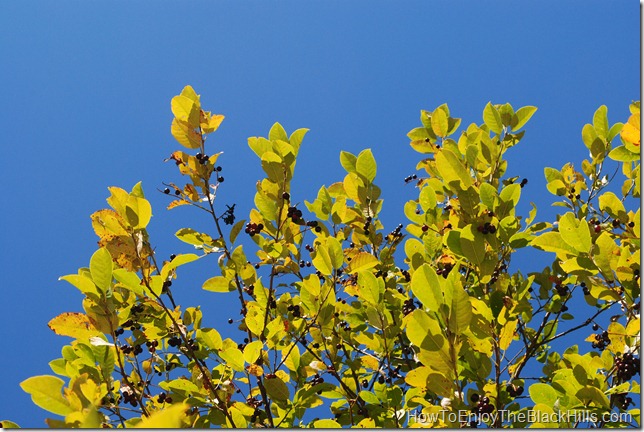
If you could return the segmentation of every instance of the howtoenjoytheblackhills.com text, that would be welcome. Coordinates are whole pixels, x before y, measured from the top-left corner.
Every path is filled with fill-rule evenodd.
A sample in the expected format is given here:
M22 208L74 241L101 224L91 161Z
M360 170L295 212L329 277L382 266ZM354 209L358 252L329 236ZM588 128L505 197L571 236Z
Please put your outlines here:
M582 411L562 411L555 413L550 413L530 410L518 412L505 410L501 410L490 413L475 414L468 410L454 411L443 410L435 413L424 413L420 411L407 411L407 423L433 424L437 422L462 424L466 423L489 424L531 424L536 423L547 424L551 423L586 424L597 424L601 422L620 422L631 423L633 419L630 413L607 412L601 413Z

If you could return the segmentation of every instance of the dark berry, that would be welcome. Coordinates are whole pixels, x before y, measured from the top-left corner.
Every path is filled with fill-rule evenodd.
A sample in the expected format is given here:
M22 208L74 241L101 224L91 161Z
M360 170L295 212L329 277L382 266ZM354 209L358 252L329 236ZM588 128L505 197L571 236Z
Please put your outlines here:
M164 191L165 194L169 194L170 193L170 189L169 188L165 188Z
M224 178L223 176L219 176L217 179L217 180L219 183L223 183L224 182Z

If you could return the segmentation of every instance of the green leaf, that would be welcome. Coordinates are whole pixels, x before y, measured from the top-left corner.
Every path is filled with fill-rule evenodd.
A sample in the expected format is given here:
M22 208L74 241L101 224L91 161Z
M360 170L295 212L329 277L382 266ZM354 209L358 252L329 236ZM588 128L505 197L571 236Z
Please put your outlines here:
M558 397L556 390L551 386L547 384L543 383L534 383L529 388L529 393L532 400L537 404L541 403L549 407L553 407Z
M444 302L440 281L434 269L429 264L423 264L413 273L411 283L412 292L423 304L427 308L434 312L438 312L441 306Z
M595 387L587 385L577 391L575 395L583 404L587 406L592 403L594 406L607 409L610 407L610 403L607 397L602 391Z
M373 404L377 405L381 402L376 395L372 392L364 390L363 390L359 392L359 397L367 403L369 404Z
M524 106L526 107L519 108L516 112L511 125L513 131L516 131L522 128L530 119L537 110L537 107L531 106Z
M441 176L447 184L456 183L461 189L466 190L472 183L472 179L467 169L460 159L451 151L446 149L443 149L436 154L436 166Z
M344 261L344 256L341 244L335 237L326 237L326 246L328 247L328 251L331 264L334 269L338 269L343 265Z
M288 388L284 381L278 377L269 378L264 381L264 385L269 396L275 400L280 401L288 401L290 397L290 393Z
M376 176L377 169L377 165L374 157L372 153L371 149L364 149L358 156L356 162L356 169L357 173L363 176L368 182L368 183L372 183Z
M567 212L559 221L559 231L561 238L573 248L581 253L588 253L592 245L591 235L586 220L579 221L572 212Z
M421 350L418 355L419 360L425 365L438 372L451 376L453 369L449 352L449 345L442 333L441 327L436 319L431 317L424 310L416 309L405 317L404 321L407 331L407 335L410 341Z
M497 190L493 186L488 183L482 183L480 186L480 190L479 194L480 194L481 201L488 209L493 210L495 207L498 199L498 195Z
M481 233L471 224L461 230L460 237L460 250L465 257L477 266L481 265L485 257L485 239L482 233Z
M614 219L618 219L624 223L628 220L628 216L626 212L625 208L621 200L612 192L604 192L599 198L599 202L600 210L607 213Z
M235 290L235 286L231 281L226 278L222 276L217 276L211 278L204 282L203 287L204 290L216 292L230 292Z
M501 117L497 109L489 101L484 109L483 114L483 118L484 122L490 130L498 135L503 131L503 125Z
M75 411L61 393L64 381L58 377L47 375L41 375L28 378L20 383L21 388L27 393L31 395L32 400L37 406L55 414L64 416Z
M438 108L431 114L431 125L434 132L437 136L442 137L447 136L449 129L448 116L442 108Z
M107 248L104 247L97 250L92 256L90 260L90 271L93 281L100 290L105 293L111 288L112 278L113 264L111 255Z

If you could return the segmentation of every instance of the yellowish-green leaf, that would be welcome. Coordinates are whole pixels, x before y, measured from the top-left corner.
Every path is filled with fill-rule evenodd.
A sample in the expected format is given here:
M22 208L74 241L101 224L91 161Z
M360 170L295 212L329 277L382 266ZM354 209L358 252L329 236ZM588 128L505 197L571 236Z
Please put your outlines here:
M465 191L472 183L472 179L468 171L462 162L451 150L444 149L436 154L436 166L441 176L447 184L457 183L455 184Z
M362 298L369 303L373 305L379 305L381 295L384 290L384 285L381 286L378 279L371 272L367 271L362 271L358 273L358 285L360 292Z
M547 252L555 252L559 258L564 259L570 255L577 256L579 252L563 240L559 232L546 232L533 239L531 243L532 246Z
M179 254L173 259L169 262L164 265L161 271L161 276L163 280L167 279L171 271L182 265L195 261L201 257L195 254Z
M90 260L90 272L93 281L102 292L106 292L111 288L113 264L111 255L107 248L104 247L97 250L92 256Z
M348 273L354 273L370 269L374 267L379 263L378 259L371 254L367 252L360 252L355 255L348 265L347 270Z
M324 419L320 420L317 420L313 423L313 427L317 429L342 428L341 427L341 425L335 421L330 419Z
M441 283L434 269L427 264L422 264L413 274L411 284L412 291L417 298L421 301L424 306L434 312L438 312L444 300L441 288Z
M32 396L32 401L41 408L58 415L65 416L75 410L70 406L69 401L65 399L61 393L64 381L58 377L46 375L41 375L28 378L20 383L21 389Z
M73 274L60 277L59 280L63 280L68 282L80 290L84 294L88 296L92 296L98 299L101 295L97 287L92 280L85 276L76 274Z
M255 362L258 358L260 354L263 347L263 343L258 340L248 343L243 351L243 355L245 362L251 364Z
M531 106L525 106L518 109L513 117L513 120L511 124L512 130L516 131L522 128L529 120L537 110L537 107Z
M503 129L503 125L502 120L500 114L496 108L489 101L484 109L483 114L483 118L484 122L492 132L496 133L497 135L501 133Z
M437 136L442 137L447 136L449 128L448 117L446 113L441 108L437 108L431 115L431 125L434 132Z
M599 204L601 211L607 212L612 218L617 219L623 222L628 221L628 216L626 212L625 208L621 200L612 192L604 192L599 198Z
M217 276L209 279L203 284L203 289L208 291L219 292L230 292L235 290L235 286L234 286L233 282L222 276Z
M377 170L377 167L375 159L372 153L371 149L364 149L358 156L356 162L356 169L357 173L361 175L371 184L375 178Z
M559 232L562 238L567 244L581 253L588 253L592 245L591 235L586 220L579 221L572 212L568 212L559 219Z
M482 233L481 233L471 224L464 228L460 233L460 249L463 255L470 261L478 266L481 265L485 257L485 239Z
M534 383L529 388L529 393L532 400L536 403L541 403L549 407L553 407L558 397L557 393L553 387L548 384L542 383Z

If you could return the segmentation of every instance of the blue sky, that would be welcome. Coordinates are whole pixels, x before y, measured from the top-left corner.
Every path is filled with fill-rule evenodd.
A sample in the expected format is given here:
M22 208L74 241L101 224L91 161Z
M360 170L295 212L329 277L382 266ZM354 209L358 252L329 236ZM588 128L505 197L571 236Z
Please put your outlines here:
M170 99L189 83L202 95L202 106L227 118L209 142L209 152L224 151L221 161L225 180L219 192L220 205L236 203L238 218L248 214L256 181L262 177L260 165L246 143L248 136L264 136L276 120L290 132L301 127L310 128L297 164L293 200L313 200L319 187L343 178L338 156L341 149L356 153L370 146L378 162L378 179L385 201L384 222L388 231L404 220L402 205L416 194L412 186L404 187L403 178L413 172L419 156L409 148L406 132L419 125L419 111L448 102L453 115L463 118L463 125L481 121L481 111L487 102L538 106L521 145L511 150L509 174L525 177L531 181L522 194L523 210L533 200L539 207L539 220L549 220L555 213L543 177L543 166L561 167L567 160L579 164L588 155L581 141L581 129L601 103L608 105L610 122L626 121L629 103L640 96L640 4L635 1L436 1L122 2L0 1L0 76L3 147L0 175L3 190L1 249L4 342L0 364L0 418L10 418L25 427L42 427L47 413L34 406L18 384L29 376L51 373L47 363L58 356L66 338L54 335L45 324L60 312L81 311L81 296L74 288L56 279L86 265L97 244L88 215L106 206L107 187L114 185L129 189L140 179L154 210L149 233L161 256L191 251L172 235L181 227L211 229L199 213L182 208L166 212L167 197L154 191L164 181L176 180L174 165L161 162L179 147L170 134ZM199 262L175 284L175 297L184 306L202 304L208 325L226 328L228 300L199 288L213 273L214 262ZM543 254L515 263L525 272L542 269L552 258Z

